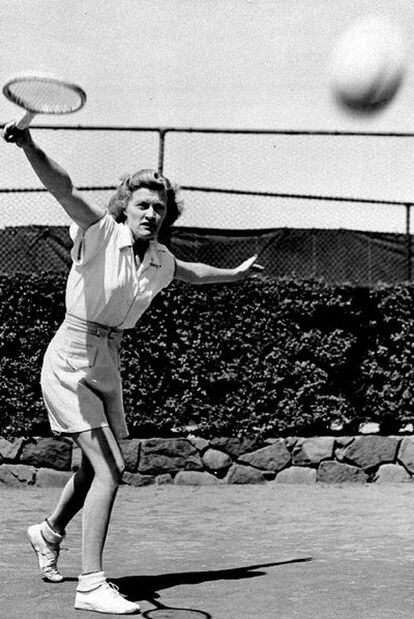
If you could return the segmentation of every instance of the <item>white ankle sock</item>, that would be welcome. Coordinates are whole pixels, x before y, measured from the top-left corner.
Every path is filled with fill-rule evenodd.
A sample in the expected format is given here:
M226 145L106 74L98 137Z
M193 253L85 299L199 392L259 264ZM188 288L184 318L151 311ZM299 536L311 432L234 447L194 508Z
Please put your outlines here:
M58 544L62 541L64 536L59 534L53 530L47 521L48 520L46 520L42 522L41 527L41 532L43 536L46 541L52 544Z
M97 588L106 582L105 574L102 570L101 572L94 572L86 574L82 574L78 576L79 582L77 587L77 591L83 592L90 591Z

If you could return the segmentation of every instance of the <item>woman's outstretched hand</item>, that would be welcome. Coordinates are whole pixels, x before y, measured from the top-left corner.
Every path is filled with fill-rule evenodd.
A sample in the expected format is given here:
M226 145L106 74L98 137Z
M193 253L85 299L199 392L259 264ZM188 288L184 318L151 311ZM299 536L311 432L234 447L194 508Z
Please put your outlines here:
M21 130L16 127L17 121L12 121L5 124L1 135L4 140L9 143L15 143L18 147L22 148L29 145L33 143L31 135L29 129L25 129Z
M262 272L265 268L263 266L256 263L257 257L258 259L258 254L256 254L251 257L235 268L237 279L241 280L246 278L252 271L258 272Z

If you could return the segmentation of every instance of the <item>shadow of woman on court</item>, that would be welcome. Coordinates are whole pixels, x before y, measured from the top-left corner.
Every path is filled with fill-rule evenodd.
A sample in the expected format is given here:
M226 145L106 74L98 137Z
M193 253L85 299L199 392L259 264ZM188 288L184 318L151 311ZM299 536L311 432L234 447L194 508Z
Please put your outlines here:
M263 568L275 567L295 563L299 563L311 561L312 557L301 557L280 561L225 569L201 571L179 572L151 575L135 575L116 578L111 578L111 581L119 587L121 593L127 596L131 599L146 600L157 605L155 601L160 597L158 591L181 585L197 584L221 580L235 580L258 577L268 574Z

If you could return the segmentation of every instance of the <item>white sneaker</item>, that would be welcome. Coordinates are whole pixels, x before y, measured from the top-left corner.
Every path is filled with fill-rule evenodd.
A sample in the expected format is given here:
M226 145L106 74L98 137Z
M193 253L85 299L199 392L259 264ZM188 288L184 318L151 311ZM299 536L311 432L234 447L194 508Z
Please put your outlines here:
M106 581L96 588L88 591L76 591L75 605L75 609L93 611L103 613L124 615L137 613L141 610L138 604L128 601L121 595L117 586L112 583Z
M27 530L27 536L37 556L40 571L47 580L54 582L59 582L63 580L63 576L59 572L57 568L57 562L59 557L60 547L60 542L53 543L45 539L44 535L42 533L42 524L31 525ZM55 534L57 538L63 539L63 536Z

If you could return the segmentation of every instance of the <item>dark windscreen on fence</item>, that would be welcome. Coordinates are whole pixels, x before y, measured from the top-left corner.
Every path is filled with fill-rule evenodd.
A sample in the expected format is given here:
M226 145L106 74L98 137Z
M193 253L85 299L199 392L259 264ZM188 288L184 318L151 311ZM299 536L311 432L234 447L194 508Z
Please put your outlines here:
M346 230L280 228L260 230L233 230L189 228L175 227L172 231L169 245L176 258L187 261L204 262L222 267L234 267L255 253L260 253L259 261L265 268L265 275L272 277L321 278L329 283L352 282L368 285L380 282L391 283L407 280L407 254L411 262L411 247L407 253L407 236L403 234ZM71 242L67 226L18 226L0 229L0 272L9 274L19 271L31 272L48 271L68 271L71 262L70 257Z

